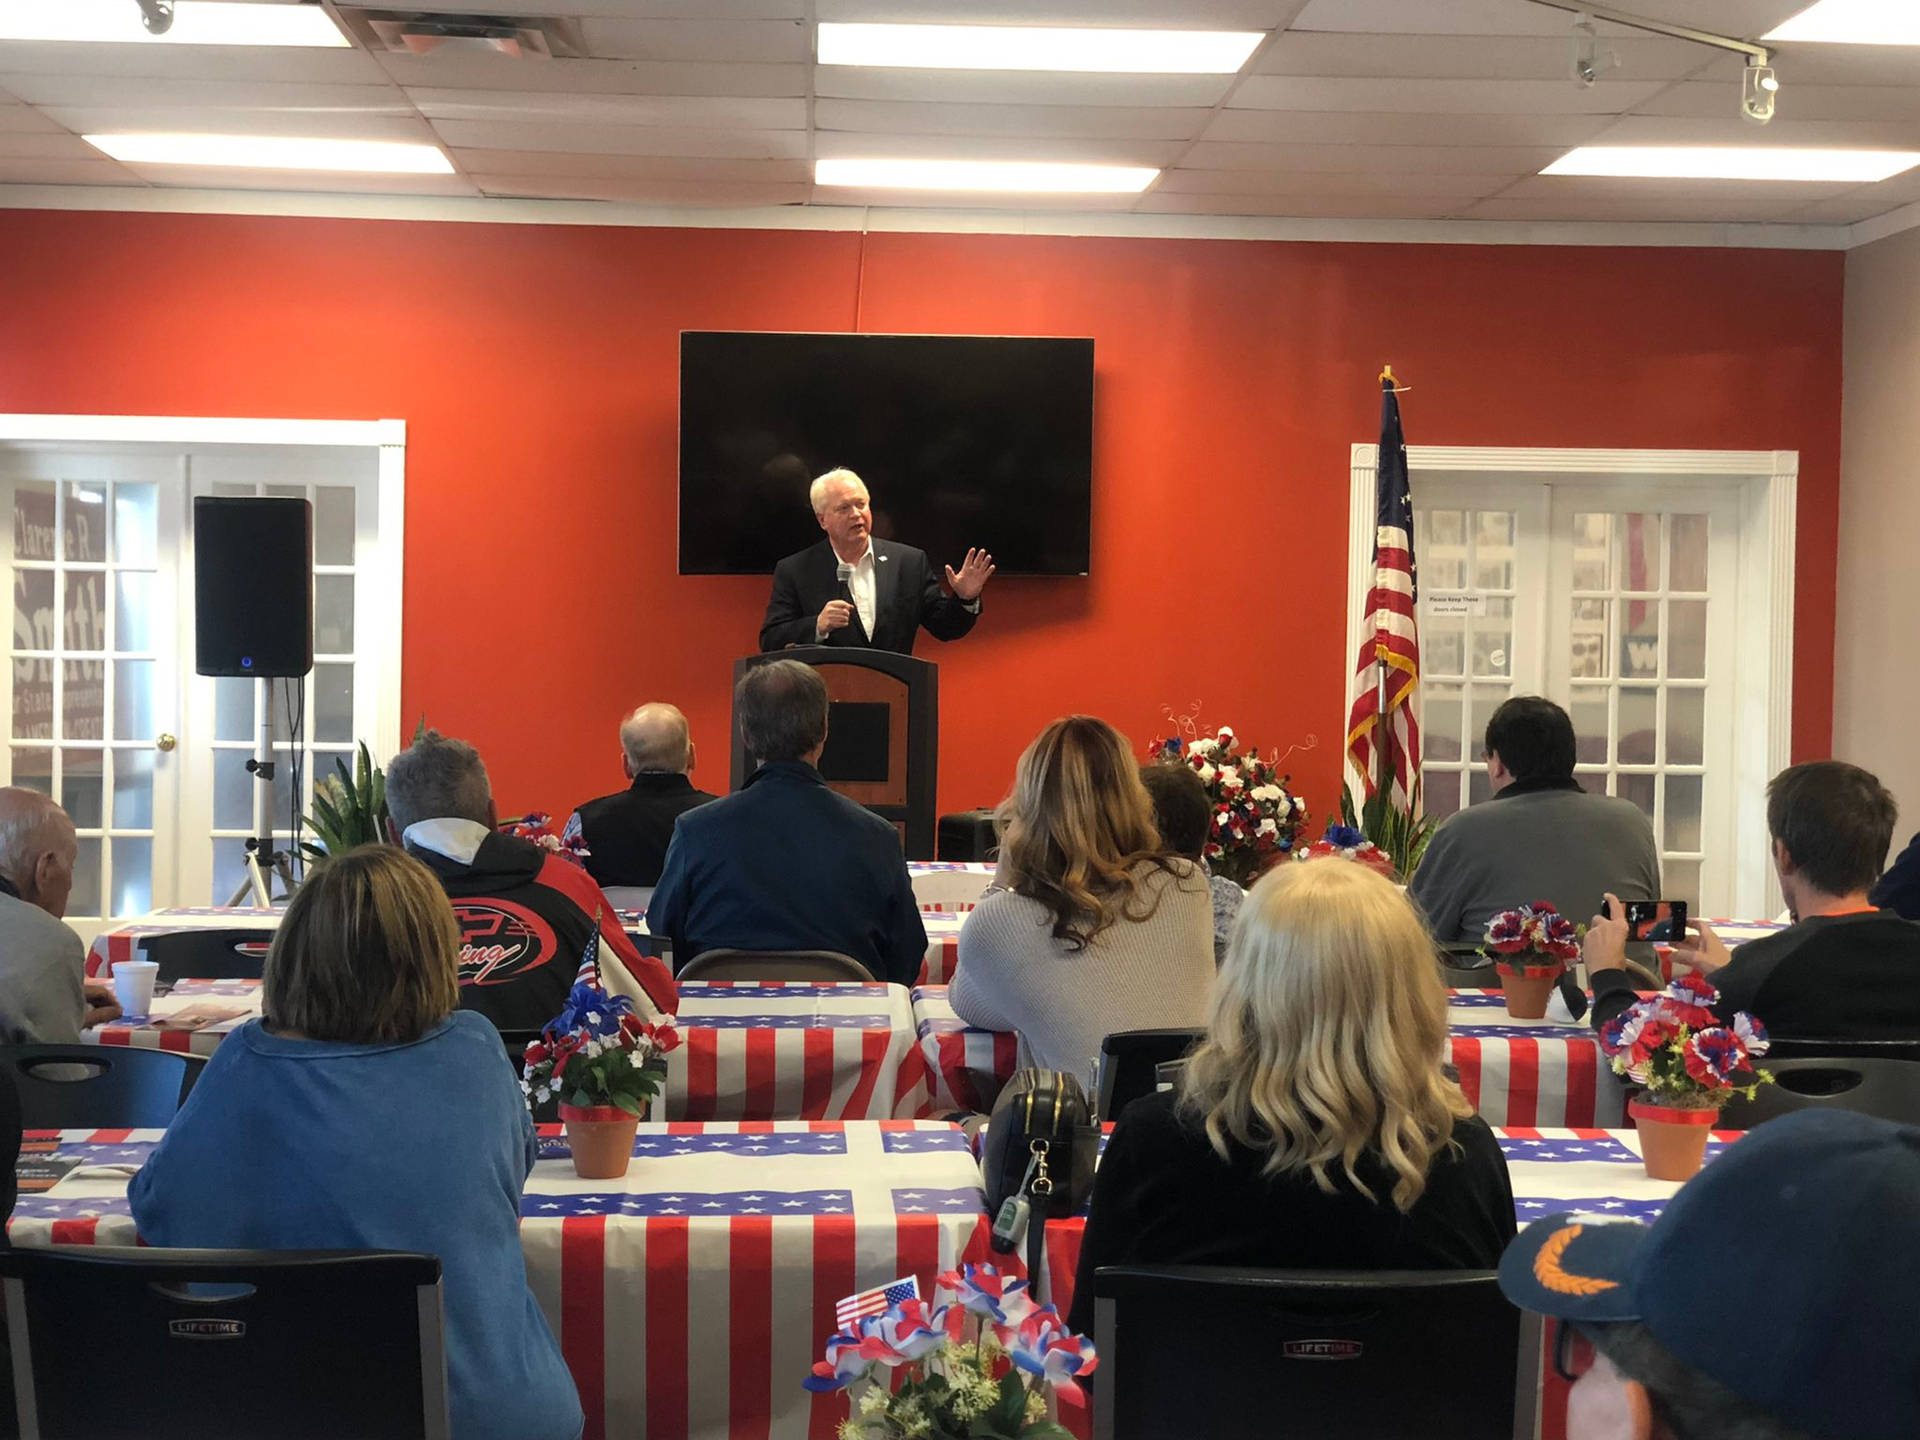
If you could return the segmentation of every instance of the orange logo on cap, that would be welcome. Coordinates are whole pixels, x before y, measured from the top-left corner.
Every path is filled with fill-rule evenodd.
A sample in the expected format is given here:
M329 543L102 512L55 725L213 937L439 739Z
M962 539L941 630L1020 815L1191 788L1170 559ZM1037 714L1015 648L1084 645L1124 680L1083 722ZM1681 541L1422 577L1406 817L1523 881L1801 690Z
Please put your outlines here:
M1533 1262L1533 1273L1542 1286L1555 1293L1579 1296L1594 1295L1617 1287L1617 1282L1603 1279L1572 1274L1562 1267L1561 1256L1569 1245L1584 1230L1582 1225L1571 1225L1556 1231L1544 1244Z

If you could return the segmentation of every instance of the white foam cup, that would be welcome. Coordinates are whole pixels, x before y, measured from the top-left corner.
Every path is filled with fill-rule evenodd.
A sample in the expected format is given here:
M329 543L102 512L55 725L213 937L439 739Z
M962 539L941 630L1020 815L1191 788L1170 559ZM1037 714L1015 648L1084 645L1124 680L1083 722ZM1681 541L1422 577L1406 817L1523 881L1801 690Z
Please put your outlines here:
M156 962L140 960L117 961L112 968L112 979L117 1002L126 1018L144 1018L149 1015L158 967Z

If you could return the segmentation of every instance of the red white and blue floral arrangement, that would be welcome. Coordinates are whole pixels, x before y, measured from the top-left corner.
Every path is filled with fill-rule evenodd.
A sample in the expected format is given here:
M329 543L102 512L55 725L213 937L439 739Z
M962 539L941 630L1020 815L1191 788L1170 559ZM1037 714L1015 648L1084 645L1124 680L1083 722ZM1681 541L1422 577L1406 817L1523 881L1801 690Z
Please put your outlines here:
M1737 1012L1723 1025L1711 1007L1718 1001L1718 991L1706 978L1690 973L1675 979L1665 990L1628 1008L1601 1028L1600 1042L1614 1072L1643 1086L1649 1103L1674 1110L1717 1110L1732 1094L1751 1099L1759 1085L1772 1081L1771 1073L1756 1068L1752 1061L1767 1054L1769 1043L1764 1026L1749 1012Z
M937 1276L938 1293L952 1298L936 1304L917 1297L895 1302L883 1312L858 1319L827 1341L825 1357L803 1383L811 1391L828 1392L859 1386L849 1419L839 1427L840 1440L905 1440L909 1437L944 1437L948 1440L1071 1440L1070 1432L1048 1417L1048 1390L1081 1400L1078 1380L1095 1369L1098 1361L1090 1341L1069 1331L1055 1308L1034 1303L1026 1279L1003 1276L991 1265L968 1264Z
M554 834L552 816L546 812L531 812L523 816L501 821L498 826L499 832L521 839L528 840L550 853L555 854L582 868L590 852L581 834L570 826L565 834Z
M1263 759L1256 748L1242 749L1234 729L1223 725L1211 736L1172 735L1155 739L1149 753L1149 761L1188 766L1200 777L1213 808L1211 832L1202 854L1211 870L1247 887L1271 862L1292 851L1307 805L1289 791L1290 776L1277 773L1275 760Z

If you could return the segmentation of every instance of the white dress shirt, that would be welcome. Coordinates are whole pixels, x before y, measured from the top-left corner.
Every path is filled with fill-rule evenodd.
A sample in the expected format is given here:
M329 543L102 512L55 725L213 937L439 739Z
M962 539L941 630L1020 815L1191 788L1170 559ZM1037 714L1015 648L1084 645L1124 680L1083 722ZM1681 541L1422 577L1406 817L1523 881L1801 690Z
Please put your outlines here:
M876 620L877 594L876 559L870 539L869 544L860 559L853 564L848 584L854 606L870 642L873 637ZM836 552L836 566L842 563Z

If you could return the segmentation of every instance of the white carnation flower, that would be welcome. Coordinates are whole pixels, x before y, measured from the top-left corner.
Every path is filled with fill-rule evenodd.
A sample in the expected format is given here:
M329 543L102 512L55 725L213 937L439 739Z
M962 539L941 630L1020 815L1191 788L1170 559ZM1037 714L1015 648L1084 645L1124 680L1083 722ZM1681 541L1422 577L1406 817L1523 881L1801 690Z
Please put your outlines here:
M1260 821L1258 828L1258 833L1266 835L1277 835L1277 823L1271 818L1265 818Z
M1203 783L1212 783L1218 772L1211 763L1199 766L1196 772Z

